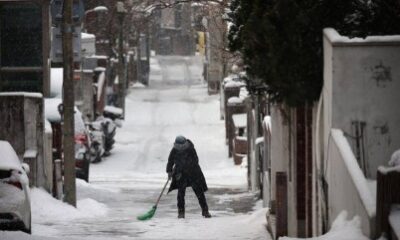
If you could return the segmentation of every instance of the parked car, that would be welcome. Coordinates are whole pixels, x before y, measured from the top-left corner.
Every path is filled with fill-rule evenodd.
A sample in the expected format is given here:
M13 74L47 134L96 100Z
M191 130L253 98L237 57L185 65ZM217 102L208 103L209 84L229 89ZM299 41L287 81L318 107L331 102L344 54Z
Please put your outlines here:
M29 166L21 163L16 153L8 141L0 141L0 230L20 230L31 234L31 204L30 197L29 180L27 175L29 172Z
M75 143L75 163L76 177L85 180L87 183L89 178L90 154L90 138L89 134L86 129L82 116L79 110L75 110L74 119L75 133L74 137Z
M74 125L75 155L76 177L88 181L89 177L90 157L90 137L85 125L81 112L75 107L74 110ZM60 110L63 111L61 106L62 100L59 98L50 98L45 100L45 114L46 118L51 124L53 132L53 147L54 149L53 156L56 160L57 158L62 159L62 130L61 123L62 119L61 117Z

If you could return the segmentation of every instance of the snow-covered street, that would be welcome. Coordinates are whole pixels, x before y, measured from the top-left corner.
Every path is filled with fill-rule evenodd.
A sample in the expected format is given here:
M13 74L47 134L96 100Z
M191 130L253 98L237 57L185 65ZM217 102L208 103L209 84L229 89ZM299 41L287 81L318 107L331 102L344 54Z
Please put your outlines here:
M175 240L302 240L385 240L400 239L400 130L400 93L400 0L330 1L172 0L0 0L0 240L154 240L158 239Z
M266 229L265 211L253 193L247 192L247 169L233 164L233 160L228 158L223 121L219 119L219 95L209 96L202 79L202 65L199 58L179 57L158 57L151 59L150 87L135 85L130 88L126 103L127 113L123 127L117 131L116 143L111 155L100 163L91 165L89 185L82 181L77 181L78 210L54 201L42 191L35 189L32 194L33 202L33 237L39 239L53 238L66 239L182 239L270 239ZM136 220L137 216L147 211L151 208L167 178L165 170L168 156L175 138L179 133L192 140L196 148L201 166L210 189L206 194L212 218L207 220L201 216L201 210L192 189L188 189L186 197L186 219L177 219L176 191L162 197L155 216L151 220L143 222ZM3 233L1 239L22 239L29 238L21 233Z

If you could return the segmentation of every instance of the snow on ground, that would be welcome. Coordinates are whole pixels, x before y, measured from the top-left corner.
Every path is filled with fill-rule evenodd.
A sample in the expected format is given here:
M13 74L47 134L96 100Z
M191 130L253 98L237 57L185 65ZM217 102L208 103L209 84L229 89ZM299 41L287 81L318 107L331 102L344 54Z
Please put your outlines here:
M51 223L57 221L69 221L74 220L80 218L88 218L101 217L107 215L107 206L92 199L87 198L85 199L81 199L77 201L77 209L71 206L55 199L45 191L41 189L35 188L31 190L32 219L34 223Z
M41 239L45 240L58 239L84 239L89 240L96 239L270 239L266 229L266 211L257 200L256 194L247 192L247 169L233 164L233 160L229 158L225 138L224 122L219 119L219 95L207 95L207 87L202 81L201 58L163 57L151 58L150 86L131 88L126 100L126 115L123 127L117 130L116 141L112 154L101 162L90 166L90 183L77 180L77 193L78 205L76 209L52 198L41 189L32 190L33 230L33 237L20 233L0 232L0 239ZM206 196L213 219L204 219L201 215L201 210L192 190L188 188L186 196L186 219L177 219L176 191L163 196L154 217L150 220L143 222L136 220L136 216L142 214L151 208L167 178L165 170L169 152L177 135L183 135L193 141L199 157L199 162L207 181L209 188Z
M126 101L126 117L123 127L117 130L116 143L111 155L98 164L92 164L90 168L90 183L77 180L77 209L54 199L40 189L32 189L33 236L18 232L0 232L0 240L52 240L59 239L68 240L83 239L87 240L118 239L271 239L266 230L266 209L262 207L261 201L256 202L256 194L247 191L247 169L240 166L235 166L232 159L229 159L225 140L224 122L219 119L219 96L207 94L207 86L202 83L201 73L202 69L199 59L172 57L157 57L151 59L150 86L145 88L131 88ZM186 219L177 219L176 191L163 196L155 215L151 220L143 222L136 220L137 216L149 210L152 206L167 178L165 171L168 155L176 135L184 135L194 142L199 157L199 161L210 188L206 195L213 218L205 219L201 217L201 211L192 190L188 189L186 196ZM347 221L345 212L339 216L329 233L313 240L347 239L358 240L368 239L361 235L359 219ZM292 238L280 238L286 240Z
M254 194L250 192L243 192L245 193L235 194L227 194L229 193L222 194L216 197L219 199L219 203L230 202L235 200L236 199L241 199L239 198L245 197L254 196Z
M367 240L370 239L366 237L362 234L361 227L361 223L359 217L355 217L351 220L347 220L347 212L343 211L338 216L333 223L330 231L322 236L307 239L312 240ZM299 238L297 238L280 237L279 240L295 240Z
M143 89L132 89L126 100L127 110L123 131L118 131L116 138L117 142L116 147L119 151L114 151L111 161L106 161L100 165L93 166L95 170L91 177L95 181L102 181L116 179L134 180L142 182L140 187L146 188L151 187L158 187L166 178L165 168L169 152L172 146L176 135L182 134L193 141L199 156L200 163L209 185L213 187L245 187L247 170L233 165L233 160L227 158L227 150L224 139L225 137L224 122L219 120L219 96L209 96L205 85L197 79L201 74L202 68L198 67L198 58L191 59L174 57L159 57L151 59L150 87ZM110 172L117 172L111 175Z
M165 227L161 228L154 228L150 227L147 232L143 236L144 238L155 239L224 239L236 239L240 240L249 239L268 239L265 231L266 227L266 220L265 218L267 210L265 209L260 209L248 214L241 215L215 218L213 218L206 220L200 218L192 219L186 219L182 221L178 219L171 219ZM147 222L142 222L143 229L149 227Z
M33 229L33 235L29 235L21 232L10 232L0 231L0 239L5 240L11 239L14 240L38 240L57 239L59 238L47 237L44 236L57 236L57 231L51 227L58 222L66 223L65 222L89 219L107 216L108 208L105 204L100 203L93 199L87 198L81 199L77 201L77 209L67 204L55 199L44 190L43 189L33 188L31 191L31 201ZM83 187L87 189L93 189L97 190L101 188L89 186L90 185L79 180L77 180L77 184L78 188ZM62 238L68 240L73 238ZM38 237L34 235L39 234Z

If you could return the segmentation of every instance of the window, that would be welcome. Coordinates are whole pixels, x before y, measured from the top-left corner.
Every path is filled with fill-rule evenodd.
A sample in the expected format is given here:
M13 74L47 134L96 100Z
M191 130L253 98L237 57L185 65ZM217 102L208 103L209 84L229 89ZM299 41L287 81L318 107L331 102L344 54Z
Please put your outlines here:
M41 5L26 2L24 3L4 3L0 5L0 83L0 91L19 91L42 92L43 72L42 73L43 61L42 34L42 9Z

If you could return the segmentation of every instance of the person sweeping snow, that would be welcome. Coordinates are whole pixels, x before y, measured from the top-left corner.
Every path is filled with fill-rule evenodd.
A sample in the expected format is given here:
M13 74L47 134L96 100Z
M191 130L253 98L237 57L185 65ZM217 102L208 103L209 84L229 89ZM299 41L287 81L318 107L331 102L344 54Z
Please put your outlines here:
M204 194L208 189L205 178L199 165L198 158L194 145L191 141L183 136L177 136L175 140L174 145L169 155L168 161L166 169L168 176L172 181L168 193L176 189L178 190L177 198L178 218L185 218L185 197L186 187L191 186L198 199L200 205L202 209L202 216L209 219L211 216L209 212L207 202Z

